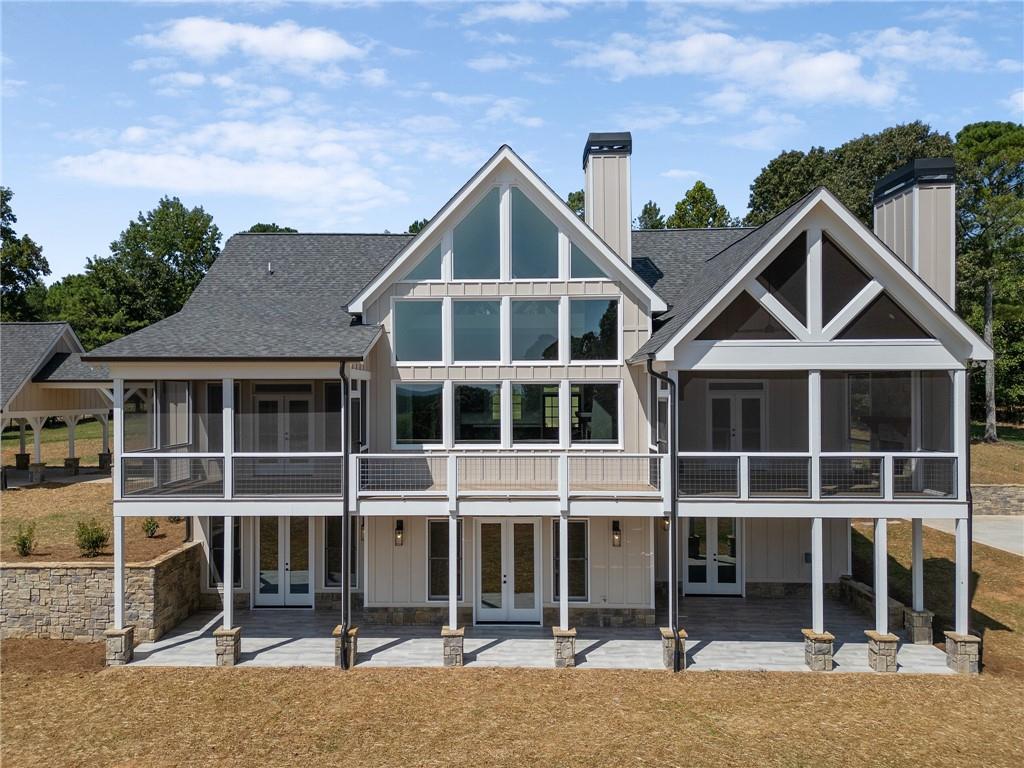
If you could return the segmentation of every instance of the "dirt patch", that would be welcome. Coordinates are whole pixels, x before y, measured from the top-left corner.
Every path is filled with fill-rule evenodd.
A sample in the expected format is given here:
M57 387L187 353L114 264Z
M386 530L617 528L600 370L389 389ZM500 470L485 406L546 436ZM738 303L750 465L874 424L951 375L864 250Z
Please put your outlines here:
M15 671L25 676L34 676L49 673L63 674L68 673L95 672L104 668L105 647L103 643L86 643L70 641L34 639L5 639L0 646L0 669L4 673Z
M12 563L31 561L79 561L91 563L113 562L112 541L98 558L84 558L76 545L75 532L78 522L95 519L108 530L112 530L112 491L110 479L66 485L53 483L27 488L10 489L0 494L0 559ZM186 537L184 520L173 523L165 518L158 518L160 526L156 538L148 538L142 531L142 519L128 518L125 524L125 549L127 562L143 562L154 558L180 545ZM35 553L26 559L14 553L12 541L20 525L31 524L35 525L37 544Z

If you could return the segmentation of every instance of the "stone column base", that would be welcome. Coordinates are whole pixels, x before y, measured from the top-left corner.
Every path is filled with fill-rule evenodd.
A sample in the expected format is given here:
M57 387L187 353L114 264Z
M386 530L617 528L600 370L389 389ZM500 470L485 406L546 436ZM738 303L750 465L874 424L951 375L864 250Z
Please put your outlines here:
M961 674L978 674L980 670L980 637L960 634L946 630L944 634L946 641L946 658L948 667Z
M46 467L45 463L31 463L29 467L30 471L30 481L33 483L41 483L45 478Z
M833 671L833 648L834 636L828 632L817 633L811 629L802 629L804 640L805 663L813 671Z
M240 659L241 627L234 627L230 628L222 626L214 631L216 658L216 666L235 666Z
M443 665L446 667L460 667L464 665L464 628L454 628L447 626L442 626L441 634L443 641Z
M576 632L575 628L563 629L556 627L552 629L554 641L554 660L556 668L575 667L575 650Z
M109 452L100 452L98 455L99 468L102 470L109 470L112 465L112 454Z
M899 639L895 634L881 634L873 630L868 630L864 632L868 639L868 655L869 667L875 672L897 672L897 663L896 659Z
M686 662L685 641L687 637L687 633L683 629L679 629L677 633L677 637L673 638L673 630L669 627L661 627L660 632L662 648L663 667L668 670L674 671L674 660L677 641L679 648L680 671L686 670Z
M64 462L64 469L71 475L78 475L80 467L80 457L65 457Z
M134 638L134 626L127 626L120 629L112 628L104 631L105 645L105 665L110 666L121 666L129 663L133 660Z
M30 465L30 454L26 453L17 453L15 456L15 468L19 470L28 470Z
M335 642L334 649L334 656L335 666L341 669L352 669L356 664L358 649L358 627L350 627L346 633L341 625L337 625L332 633Z
M928 610L916 611L905 607L903 621L908 641L913 644L931 645L933 641L932 623L934 614Z

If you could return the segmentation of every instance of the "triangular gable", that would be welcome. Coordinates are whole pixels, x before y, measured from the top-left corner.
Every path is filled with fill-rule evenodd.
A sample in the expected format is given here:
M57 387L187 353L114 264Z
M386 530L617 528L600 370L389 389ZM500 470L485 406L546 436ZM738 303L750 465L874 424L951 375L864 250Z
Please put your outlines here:
M837 219L856 243L875 261L874 268L856 262L856 268L871 275L870 283L858 295L858 303L869 304L883 289L901 293L903 308L915 324L929 331L935 338L949 342L955 339L957 344L966 348L960 359L990 360L993 352L984 342L925 281L894 253L828 190L821 188L806 199L798 211L764 243L752 257L717 291L657 350L656 359L667 361L675 359L675 347L699 331L746 287L754 286L767 305L774 297L765 298L768 289L756 281L756 277L768 266L774 254L797 233L808 228L808 220L818 211L823 211ZM823 317L827 338L833 338L854 319L841 312L831 322ZM792 330L800 324L782 304L775 299L772 314L791 321L785 324ZM850 303L859 315L864 307ZM804 338L797 327L797 338Z
M4 344L7 348L6 353L5 369L8 374L5 378L3 389L3 400L0 407L6 407L7 403L13 402L22 389L39 373L50 360L60 340L66 340L73 352L84 353L84 348L71 326L67 322L27 323L11 322L3 324L9 333L19 326L29 326L36 327L61 325L60 329L54 328L52 335L46 335L36 347L30 337L5 339ZM16 366L12 361L15 356L11 347L20 343L33 344L34 348L23 350L23 355ZM10 373L14 373L20 380L11 381Z
M566 204L510 147L504 144L441 209L403 250L350 301L346 311L356 314L361 313L389 285L410 270L411 263L424 256L424 250L437 246L442 233L468 212L468 205L475 205L501 176L514 177L513 183L528 190L531 196L543 202L549 216L571 242L587 246L589 259L610 278L617 281L652 312L663 312L667 307L663 299L652 289L588 226Z

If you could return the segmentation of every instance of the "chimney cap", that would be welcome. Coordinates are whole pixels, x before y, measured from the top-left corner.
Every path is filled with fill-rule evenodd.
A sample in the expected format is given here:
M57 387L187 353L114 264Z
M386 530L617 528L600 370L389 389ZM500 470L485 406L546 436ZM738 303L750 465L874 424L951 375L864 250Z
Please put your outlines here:
M873 203L878 203L890 198L912 186L924 183L949 183L955 181L955 163L953 157L943 158L921 158L913 160L890 173L876 182L873 194Z
M618 154L631 155L632 147L632 141L631 132L593 132L589 134L583 152L583 168L586 168L588 157L593 154Z

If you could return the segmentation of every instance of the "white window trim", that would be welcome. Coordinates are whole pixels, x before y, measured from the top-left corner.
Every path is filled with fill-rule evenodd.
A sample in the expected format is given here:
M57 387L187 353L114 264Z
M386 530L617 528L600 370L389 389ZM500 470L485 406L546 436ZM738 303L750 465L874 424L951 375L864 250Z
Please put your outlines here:
M586 595L584 599L569 597L568 602L577 605L591 605L591 587L591 527L589 518L570 518L566 521L570 525L582 523L585 525L586 546ZM558 527L561 523L559 517L551 518L552 524L551 566L552 582L551 590L552 604L557 604L559 600L556 590L558 586L558 580L554 565L556 556L559 551ZM564 567L560 561L560 567Z
M501 365L503 358L503 346L502 342L504 334L503 321L504 317L503 306L505 302L502 297L479 296L481 297L471 296L473 297L448 297L447 301L450 305L450 347L451 360L450 365L461 366L492 366ZM455 360L454 339L454 305L461 302L491 303L498 305L499 313L499 325L498 334L499 344L498 357L490 360Z
M624 365L623 346L623 322L622 299L621 293L614 296L566 296L568 307L566 311L566 353L569 365L577 366L596 365ZM571 301L614 301L617 305L617 330L616 334L617 352L617 357L613 359L595 360L572 360L571 343Z
M430 597L430 522L442 522L446 525L445 534L445 543L448 544L448 533L447 526L449 522L449 518L433 517L426 518L425 559L424 601L430 603L447 603L449 597ZM461 603L465 601L466 557L466 543L465 538L466 526L462 517L457 520L460 542L462 546L462 567L459 571L459 583L457 600ZM449 551L449 560L452 555Z
M451 409L450 382L432 381L415 381L395 379L391 383L391 404L390 435L391 449L395 451L426 451L450 448L450 442L444 438L447 431L446 425L449 418L448 413ZM437 443L416 443L398 444L397 439L397 386L412 386L423 385L428 386L442 384L442 440Z
M621 379L600 379L586 378L582 379L573 378L566 380L568 384L567 399L567 408L564 419L569 442L568 451L582 451L623 450L624 444L623 383ZM587 443L572 443L571 404L571 387L575 384L610 384L618 387L617 442Z
M502 380L486 380L468 379L451 382L451 391L452 405L449 418L451 424L452 446L456 450L473 449L500 449L505 447L504 436L506 425L506 382ZM457 440L456 432L454 400L454 389L460 386L483 386L481 385L493 386L497 385L499 389L499 395L501 399L501 406L499 414L500 421L499 426L500 433L498 442L493 443L471 442L461 442Z
M447 341L450 334L450 310L446 311L446 306L451 300L443 297L390 297L390 322L391 328L390 361L392 367L420 367L445 365L450 353L450 345ZM441 341L442 355L441 359L424 361L401 361L397 359L396 305L405 302L441 302Z

